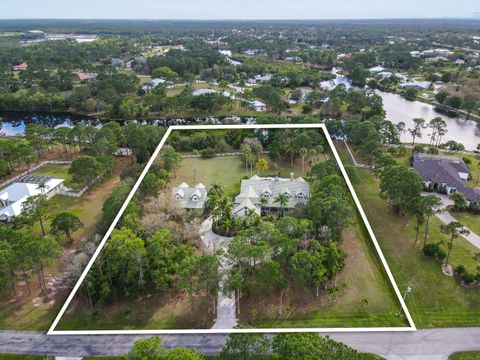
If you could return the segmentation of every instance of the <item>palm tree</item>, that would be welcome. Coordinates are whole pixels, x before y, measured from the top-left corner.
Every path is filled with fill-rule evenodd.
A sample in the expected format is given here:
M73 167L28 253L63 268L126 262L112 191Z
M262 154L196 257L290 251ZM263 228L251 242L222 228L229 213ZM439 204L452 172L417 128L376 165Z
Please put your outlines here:
M323 145L317 145L316 148L315 148L318 154L322 153L324 156L325 160L327 160L327 155L326 157L325 149Z
M212 196L215 195L219 197L223 196L224 192L223 187L222 185L217 183L213 183L211 186L210 190L208 192L208 196Z
M448 244L448 251L447 256L445 260L445 264L448 265L449 258L453 247L453 243L455 239L459 237L461 235L466 235L470 234L470 231L464 228L464 227L460 222L454 221L447 224L442 224L440 227L441 232L445 234L450 236L450 240Z
M308 149L303 147L299 149L298 152L301 157L302 161L302 174L304 173L305 169L305 158L307 157L308 153Z
M284 209L285 207L288 203L289 199L287 195L283 193L277 195L274 200L274 203L278 203L280 205L281 213L281 217L285 216L284 215Z
M284 149L285 153L290 155L291 162L291 166L293 169L294 164L294 160L295 156L298 152L298 148L294 141L292 140L290 140L287 144L286 142Z
M431 215L432 215L438 212L438 207L441 206L442 202L437 196L433 195L430 195L423 198L422 199L422 206L424 209L424 213L426 216L426 222L424 238L423 246L425 247L429 230L429 222Z
M251 146L247 144L243 144L241 147L242 152L244 153L245 159L245 169L247 173L248 171L248 159L250 156L252 152Z
M40 191L42 195L46 195L45 194L50 188L50 186L43 180L37 185L36 189Z
M221 219L220 224L225 232L226 235L229 235L234 226L234 222L231 217L225 217Z
M310 148L308 151L308 155L310 167L313 163L313 159L316 159L318 156L319 155L316 149L314 148Z
M478 172L476 180L475 186L477 186L480 180L480 160L478 163Z

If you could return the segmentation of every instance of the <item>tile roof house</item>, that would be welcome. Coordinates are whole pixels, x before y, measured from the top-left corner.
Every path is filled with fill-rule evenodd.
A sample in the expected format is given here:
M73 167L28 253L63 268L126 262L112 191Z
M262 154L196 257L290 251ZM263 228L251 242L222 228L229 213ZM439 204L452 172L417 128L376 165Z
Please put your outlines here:
M50 197L53 196L62 185L65 180L57 178L40 176L38 177L27 176L21 179L0 191L0 221L9 221L14 217L20 215L22 211L22 205L29 197L41 194L44 191L46 196ZM45 190L40 189L38 185L43 181L45 184Z
M92 81L96 80L97 75L95 74L89 74L79 73L77 74L79 81Z
M28 68L28 64L25 62L22 63L17 65L15 65L12 67L13 71L20 71L27 70Z
M290 178L268 177L260 177L256 175L251 178L246 180L242 180L240 192L234 200L233 213L236 216L245 216L249 210L253 210L256 214L261 215L262 211L269 213L278 211L280 208L280 204L275 202L275 198L280 194L284 194L288 197L288 202L285 207L286 211L294 208L298 205L306 202L309 196L309 184L303 178L299 177L295 179L292 172ZM261 199L263 199L264 205Z
M194 187L190 187L187 183L182 183L177 187L172 188L172 196L176 201L179 207L186 209L203 209L205 202L207 198L207 191L205 186L201 182Z
M413 168L422 178L424 186L427 190L440 192L449 195L455 192L459 192L463 194L468 202L472 205L475 204L480 204L480 189L469 187L467 182L469 174L469 168L459 157L425 154L414 154L413 161Z

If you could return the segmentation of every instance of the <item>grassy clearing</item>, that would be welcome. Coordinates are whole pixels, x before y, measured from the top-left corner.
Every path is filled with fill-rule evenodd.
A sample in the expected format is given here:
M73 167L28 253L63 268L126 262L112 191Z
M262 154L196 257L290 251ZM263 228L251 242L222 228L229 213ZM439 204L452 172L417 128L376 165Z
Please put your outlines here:
M463 326L478 326L480 322L480 289L467 289L461 286L458 279L446 277L442 274L439 262L423 256L419 246L414 246L414 223L405 217L401 217L394 215L384 199L379 196L379 182L367 169L357 169L361 182L354 185L361 202L399 287L402 291L410 280L413 284L413 294L406 300L417 327L425 328ZM452 262L454 266L462 263L467 266L473 266L470 259L475 250L466 240L459 238L455 242L452 254ZM436 241L445 240L444 235L440 233L439 228L440 222L433 216L428 241ZM339 144L338 149L343 161L350 163L343 145Z
M201 182L209 189L213 183L222 184L226 194L233 197L239 193L240 189L240 180L245 176L251 176L245 170L244 161L238 156L228 156L224 157L217 157L208 159L196 158L184 158L180 166L176 171L176 177L171 182L175 186L183 182L185 182L191 186Z
M68 172L70 165L48 164L33 172L31 175L36 175L51 176L60 178L65 180L64 185L69 188L76 189L81 189L83 186L83 184L80 184L73 181L72 176Z
M188 295L179 293L174 290L164 295L153 293L134 299L123 300L117 303L98 308L94 311L90 310L87 303L82 300L76 301L69 307L58 325L57 330L116 330L121 329L125 330L132 329L197 329L212 328L214 317L211 306L206 306L205 298L199 297L194 298L193 307Z

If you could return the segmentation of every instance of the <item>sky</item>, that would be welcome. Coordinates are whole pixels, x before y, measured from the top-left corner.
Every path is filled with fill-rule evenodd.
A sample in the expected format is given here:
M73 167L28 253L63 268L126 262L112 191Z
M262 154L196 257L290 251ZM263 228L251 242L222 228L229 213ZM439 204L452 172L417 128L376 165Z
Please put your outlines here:
M0 0L0 19L62 18L69 19L353 19L408 18L442 18L447 17L461 18L480 17L480 0L315 0L177 0L28 0L15 1Z

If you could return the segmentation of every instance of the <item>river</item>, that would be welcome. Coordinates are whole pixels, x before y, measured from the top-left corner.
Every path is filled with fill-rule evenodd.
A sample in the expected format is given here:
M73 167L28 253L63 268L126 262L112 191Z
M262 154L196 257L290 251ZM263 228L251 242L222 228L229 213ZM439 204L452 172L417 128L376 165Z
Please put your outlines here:
M416 101L409 101L396 94L375 90L377 94L382 97L387 119L395 123L404 122L407 129L413 126L412 118L422 117L428 121L438 116L444 119L447 123L448 133L443 137L443 141L454 140L465 145L467 150L474 150L480 142L480 123L458 117L450 117L437 111L432 105ZM31 122L43 124L50 127L72 126L79 123L101 126L101 121L91 117L81 115L63 114L34 113L0 112L0 135L5 136L23 135L26 124ZM147 122L161 126L203 123L218 124L225 120L241 123L253 123L253 118L242 119L234 116L222 119L212 118L161 119ZM322 83L323 87L330 88L343 83L347 88L353 87L348 77L338 74L335 68L336 78ZM423 131L422 141L427 143L429 139L429 128ZM410 133L406 132L400 137L403 142L411 141Z
M442 142L453 140L461 143L465 146L467 150L474 150L480 143L480 123L459 117L450 117L435 110L434 106L418 101L409 101L396 94L378 90L374 90L378 95L382 97L387 119L395 123L404 122L407 129L412 127L413 123L412 119L421 117L428 121L435 117L441 117L446 121L447 125L448 133L442 138ZM334 73L336 74L336 78L332 80L322 82L322 86L326 88L331 88L340 84L344 84L347 88L354 87L347 77L338 73L338 69L333 69ZM428 127L423 132L422 138L419 140L428 143L430 134ZM411 142L411 136L406 131L401 137L402 142Z
M26 125L30 123L41 124L51 128L68 127L72 127L77 124L92 125L99 128L106 121L85 115L65 113L31 112L18 112L0 111L0 136L7 137L24 135ZM125 123L132 122L143 124L152 124L161 127L167 127L171 125L213 124L220 124L225 122L230 123L238 123L249 124L255 122L255 118L249 117L241 118L237 116L229 116L220 118L213 117L183 118L161 118L154 120L130 120L124 121Z

